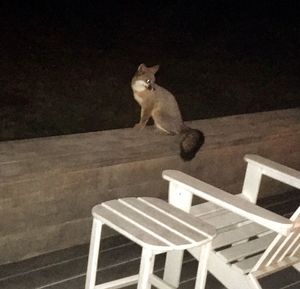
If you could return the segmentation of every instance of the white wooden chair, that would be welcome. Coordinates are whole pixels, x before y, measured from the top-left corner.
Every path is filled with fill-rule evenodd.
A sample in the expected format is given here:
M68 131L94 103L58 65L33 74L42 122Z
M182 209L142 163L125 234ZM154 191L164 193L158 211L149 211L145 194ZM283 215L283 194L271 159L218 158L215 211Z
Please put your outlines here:
M163 172L163 177L170 182L169 187L169 202L175 206L180 208L216 227L217 235L212 244L212 250L210 251L208 269L225 287L232 289L261 289L258 279L292 265L299 271L300 267L300 205L290 219L281 216L254 204L256 202L262 176L265 175L294 187L300 190L300 172L256 155L246 155L245 159L248 163L242 193L237 196L233 195L181 172L169 170ZM167 255L164 280L175 287L178 285L183 255L182 252L169 252ZM192 199L193 195L209 201L192 207ZM196 250L189 250L194 257L200 256Z

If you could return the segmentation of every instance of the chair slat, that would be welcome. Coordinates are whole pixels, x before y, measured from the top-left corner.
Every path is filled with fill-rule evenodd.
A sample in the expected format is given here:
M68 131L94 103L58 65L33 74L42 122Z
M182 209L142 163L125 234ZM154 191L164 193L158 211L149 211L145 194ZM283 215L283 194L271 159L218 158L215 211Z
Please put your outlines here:
M144 246L144 244L149 244L155 247L159 248L163 248L169 246L166 242L162 241L123 218L100 205L93 207L93 213L94 217L107 224L113 229L116 229L126 237L130 238L139 245Z
M248 274L251 270L253 267L261 257L262 254L259 254L254 256L232 264L232 268L238 271L243 274Z
M293 247L298 239L299 236L300 235L295 232L294 232L289 235L290 236L285 237L284 241L281 244L278 251L270 259L268 263L268 265L270 265L275 262L277 263L278 262L282 261L287 255L290 250L290 247Z
M279 247L282 241L283 239L284 241L284 236L278 234L274 239L266 250L263 254L260 260L259 259L256 265L255 263L255 265L251 271L255 272L255 271L259 270L259 268L263 267L269 262L270 258L271 257L275 254Z
M296 226L296 228L286 236L283 236L279 234L276 237L264 253L261 258L257 263L252 270L252 272L261 271L261 268L264 268L268 266L272 267L281 262L282 263L285 259L289 260L289 257L296 256L295 254L299 248L297 244L299 239L300 231L299 227ZM296 223L300 224L300 206L292 216L290 220ZM300 260L300 256L298 256L299 262Z
M260 234L264 233L268 231L268 229L258 224L254 223L249 223L236 227L235 229L221 233L219 233L213 241L212 245L214 249L221 248L219 247L227 246L240 241L247 240L252 237L254 237Z
M291 251L289 249L291 244L293 250L296 246L297 246L294 241L295 241L295 237L297 241L298 237L291 234L287 237L286 237L278 235L276 239L274 241L270 246L269 250L265 252L265 257L255 268L255 270L260 270L260 268L267 266L273 266L277 263L283 260L285 260L283 259L290 256L286 253L288 253Z
M109 210L113 210L130 221L132 223L137 225L144 230L152 233L157 236L164 236L159 238L164 238L165 242L175 246L180 245L191 242L187 240L171 231L160 225L160 221L155 221L147 218L147 212L143 213L144 212L138 212L125 205L118 200L113 200L103 203L102 205Z
M201 217L202 220L209 224L213 226L219 231L223 231L230 230L237 225L241 223L243 223L248 220L244 218L239 215L229 211L225 210L224 211L220 211L209 214Z
M261 267L260 270L253 272L252 274L259 278L261 278L272 273L276 273L274 272L282 270L284 269L295 264L299 263L299 258L295 257L288 257L278 263L272 264L272 266Z
M191 207L190 213L191 213L196 216L199 217L219 211L223 211L226 209L221 208L221 207L214 204L215 203L207 202L203 202L205 203L198 204Z
M164 212L170 213L171 214L181 222L186 225L195 229L201 232L209 237L214 237L216 232L214 227L206 223L192 215L170 205L162 200L154 198L138 198L145 202L151 205Z
M293 250L290 255L293 257L294 256L299 256L299 260L300 258L300 241L295 247L294 249L293 247Z
M169 230L189 240L196 242L202 239L207 238L201 233L199 231L187 226L180 222L176 219L174 219L173 215L167 212L163 212L158 209L154 206L150 206L147 203L135 198L127 198L120 201L134 210L141 213L146 213L147 217L158 222Z
M245 242L217 252L217 255L223 258L226 263L241 259L242 258L250 256L255 254L261 252L267 248L276 235L276 233L271 233L266 235L250 241Z

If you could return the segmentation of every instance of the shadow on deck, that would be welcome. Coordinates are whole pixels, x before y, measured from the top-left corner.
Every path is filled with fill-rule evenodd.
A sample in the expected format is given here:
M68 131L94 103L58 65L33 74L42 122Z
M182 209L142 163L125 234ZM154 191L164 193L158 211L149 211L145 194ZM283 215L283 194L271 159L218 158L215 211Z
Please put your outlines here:
M44 288L51 289L84 289L84 284L88 253L88 244L86 244L43 255L19 262L0 266L0 288L5 289L40 289ZM101 244L101 250L97 280L100 283L138 273L140 257L140 248L131 242L120 236L115 236L104 240ZM260 279L263 289L300 289L300 274L293 268L288 268L270 276ZM300 199L299 191L294 191L272 197L268 197L261 200L260 205L281 214L288 216L298 206ZM196 274L197 262L187 253L185 256L180 288L185 289L194 288L194 278ZM155 274L162 276L165 255L157 255L155 266ZM206 288L209 289L225 289L212 275L208 275ZM126 287L126 289L134 288L137 286Z

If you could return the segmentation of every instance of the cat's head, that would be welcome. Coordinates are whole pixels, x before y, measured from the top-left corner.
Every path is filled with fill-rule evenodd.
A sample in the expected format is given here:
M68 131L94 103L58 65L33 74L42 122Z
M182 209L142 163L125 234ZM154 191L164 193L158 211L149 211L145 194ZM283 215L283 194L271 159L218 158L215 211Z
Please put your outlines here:
M146 90L146 89L151 90L155 89L155 75L156 73L159 69L159 65L155 65L151 67L148 67L144 64L140 64L132 80L132 85L133 89L137 91L141 91Z

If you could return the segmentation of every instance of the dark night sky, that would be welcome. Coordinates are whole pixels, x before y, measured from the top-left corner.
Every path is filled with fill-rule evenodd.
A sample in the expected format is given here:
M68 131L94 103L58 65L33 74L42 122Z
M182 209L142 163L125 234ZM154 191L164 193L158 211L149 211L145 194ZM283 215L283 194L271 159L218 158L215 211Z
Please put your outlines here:
M140 0L122 1L81 1L77 0L43 1L19 1L13 0L1 6L1 17L5 24L3 29L8 29L12 32L27 33L42 30L49 33L60 33L72 45L99 46L99 48L109 48L112 44L121 46L119 41L126 37L128 42L133 41L137 44L141 41L147 41L153 45L161 46L161 42L181 42L188 41L192 42L205 41L209 38L216 38L220 34L224 34L229 42L231 33L234 37L236 42L241 38L246 41L247 48L237 43L229 43L242 53L257 53L257 49L264 53L262 46L270 49L273 44L278 45L277 41L284 45L286 40L291 45L299 45L299 11L300 5L295 1L232 1L228 0L192 1L179 0L175 1L161 1L157 0L147 1Z
M0 81L2 89L0 97L1 116L0 138L5 139L52 135L132 126L139 116L139 109L133 99L130 89L130 79L139 63L144 62L149 65L161 63L158 81L176 95L185 120L300 106L299 88L300 46L299 1L241 1L220 0L200 1L160 1L156 0L107 1L51 0L22 1L12 0L0 4L0 55Z

